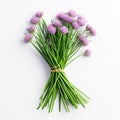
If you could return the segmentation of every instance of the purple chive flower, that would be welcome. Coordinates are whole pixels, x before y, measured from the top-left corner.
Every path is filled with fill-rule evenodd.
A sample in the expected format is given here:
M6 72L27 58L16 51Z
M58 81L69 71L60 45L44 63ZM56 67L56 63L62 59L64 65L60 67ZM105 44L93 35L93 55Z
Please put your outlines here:
M74 20L74 18L67 15L66 15L64 19L62 19L69 23L72 23Z
M27 27L28 32L33 33L35 30L35 26L33 25L31 26L28 28Z
M59 20L55 20L54 22L53 20L53 25L56 27L62 26L62 24Z
M75 18L71 17L65 13L59 13L57 16L57 18L69 23L73 22L75 20L73 19Z
M66 26L62 26L60 29L60 31L64 34L68 33L68 28Z
M60 19L66 14L63 12L59 13L58 13L56 17L58 19Z
M40 20L41 19L37 17L33 17L31 20L32 25L33 24L37 24Z
M33 35L31 34L27 34L24 39L26 43L31 41L33 37Z
M88 41L89 40L85 39L83 41L84 46L87 46L88 45Z
M76 17L77 15L77 13L73 10L71 10L67 13L72 17Z
M88 44L88 40L84 37L86 36L80 35L78 35L79 40L81 40L82 41L84 46L87 46Z
M66 19L68 15L64 13L65 14L61 14L60 19L65 20L66 20Z
M47 31L51 34L55 34L56 31L56 27L55 27L51 24L47 26Z
M78 19L78 23L80 26L84 26L86 22L85 19L81 18L83 19Z
M42 11L38 11L35 16L40 18L41 17L43 16L43 12Z
M73 22L72 25L73 29L78 29L80 26L77 21Z
M93 29L94 28L89 25L88 26L87 24L86 29L90 31L90 32L94 37L96 35L96 31Z
M91 57L91 51L88 49L87 49L84 54L84 55L89 57L90 55Z
M85 19L82 15L78 15L78 19Z

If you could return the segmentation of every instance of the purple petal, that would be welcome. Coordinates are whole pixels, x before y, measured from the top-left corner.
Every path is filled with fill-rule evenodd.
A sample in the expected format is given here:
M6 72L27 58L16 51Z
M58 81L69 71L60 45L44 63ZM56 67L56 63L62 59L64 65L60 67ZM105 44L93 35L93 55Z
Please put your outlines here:
M51 24L47 26L47 31L51 34L55 34L56 31L56 27L55 27Z
M96 35L96 31L93 29L94 28L89 25L88 26L87 24L86 29L90 31L90 32L94 37Z
M84 26L86 22L85 19L78 19L78 22L80 26Z
M55 20L54 22L53 20L53 25L56 27L62 26L62 24L59 20Z
M77 13L73 10L71 10L67 13L72 17L76 17L77 15Z
M35 26L33 25L31 26L28 28L27 27L28 32L33 33L35 30Z
M84 55L89 57L90 55L91 57L91 51L88 49L86 50Z
M32 34L27 34L24 39L26 43L30 42L32 40L33 36Z
M88 41L85 36L81 35L78 35L79 40L81 40L82 41L84 46L87 46L88 45Z
M73 22L72 25L73 29L78 29L80 26L77 21Z
M58 13L56 17L58 19L60 19L66 14L63 12L59 13Z
M62 26L60 29L60 31L64 34L68 33L68 28L66 26Z
M43 12L42 11L38 11L36 14L36 17L40 17L39 18L43 16Z
M33 24L37 24L40 20L41 19L37 17L33 17L31 20L32 25Z

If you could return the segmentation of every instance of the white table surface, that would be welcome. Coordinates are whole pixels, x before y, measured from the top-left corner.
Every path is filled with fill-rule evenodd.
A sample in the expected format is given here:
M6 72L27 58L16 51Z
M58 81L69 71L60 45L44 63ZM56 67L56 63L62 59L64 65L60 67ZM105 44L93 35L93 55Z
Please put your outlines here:
M119 94L120 88L120 23L120 13L119 0L55 0L1 0L0 3L0 119L3 120L68 120L119 120L120 118L119 114L120 98ZM36 11L43 10L45 15L44 17L47 21L54 16L57 12L66 11L70 9L73 9L85 16L89 24L91 24L95 28L97 32L97 36L95 37L87 48L91 49L93 55L89 58L81 57L74 62L69 65L65 70L67 75L72 83L74 84L88 95L90 96L91 100L85 110L81 107L76 110L72 107L70 113L67 113L63 110L60 114L58 111L58 103L57 100L52 114L48 114L46 108L44 111L40 110L36 110L39 100L41 94L49 75L49 68L41 57L33 47L29 44L24 44L23 40L26 27L28 27L28 21Z

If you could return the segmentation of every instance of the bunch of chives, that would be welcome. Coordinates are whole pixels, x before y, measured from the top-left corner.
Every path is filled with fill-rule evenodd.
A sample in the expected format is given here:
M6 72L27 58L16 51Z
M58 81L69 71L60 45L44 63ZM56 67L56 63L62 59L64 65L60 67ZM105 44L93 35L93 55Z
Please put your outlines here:
M54 107L54 105L57 95L59 96L59 111L61 111L61 104L63 104L66 111L67 112L69 112L69 104L70 104L77 109L79 104L85 107L88 102L89 102L90 98L77 88L70 82L69 81L64 71L65 67L71 63L73 61L79 57L83 55L86 56L90 56L91 53L89 49L87 49L81 54L75 57L74 56L82 47L87 46L89 42L88 39L89 36L95 36L96 32L94 30L90 25L86 24L84 17L78 14L73 10L71 10L66 13L62 12L57 14L57 15L54 20L51 20L51 23L47 25L45 21L44 21L42 17L44 13L40 11L35 14L35 15L31 20L32 25L27 29L29 33L25 35L25 42L30 42L36 49L48 64L51 70L50 76L46 84L42 94L40 98L40 102L37 108L37 109L41 108L43 109L48 106L48 112L52 112Z

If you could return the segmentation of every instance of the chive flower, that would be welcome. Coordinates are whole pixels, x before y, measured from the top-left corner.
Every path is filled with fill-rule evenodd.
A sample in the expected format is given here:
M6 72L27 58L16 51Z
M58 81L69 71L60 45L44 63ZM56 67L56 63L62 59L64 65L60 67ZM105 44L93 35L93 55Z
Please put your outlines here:
M96 31L93 29L94 28L89 25L87 25L86 28L89 32L90 30L90 32L94 37L96 35Z
M72 17L76 17L77 15L77 13L73 10L71 10L67 13Z
M88 49L87 49L84 54L84 55L89 57L90 55L91 57L91 51Z
M80 26L84 26L86 23L85 19L81 18L83 19L78 19L78 23Z
M37 24L40 20L40 18L35 16L31 19L31 23L33 24Z
M66 14L63 12L59 13L56 15L57 20L58 19L60 19Z
M28 28L27 27L28 32L33 33L35 30L35 26L33 25L31 26Z
M26 43L30 42L32 40L33 36L32 34L27 34L24 39Z
M52 21L54 22L52 23L55 27L59 27L63 25L62 24L59 20L54 20L56 21Z
M78 29L80 26L77 21L73 22L72 25L73 29Z
M67 15L66 16L64 20L69 23L72 23L74 20L74 18Z
M62 26L60 29L60 31L64 34L68 33L68 28L66 26Z
M84 35L78 35L79 40L81 40L82 41L84 46L87 46L88 45L88 41Z
M80 15L78 15L78 19L85 19L84 16Z
M57 18L66 22L70 23L74 21L74 18L70 16L65 13L59 13L57 16Z
M43 12L42 11L38 11L35 16L39 18L41 18L43 16Z
M49 24L47 27L47 31L51 34L55 34L56 30L56 26L55 28L52 24Z

